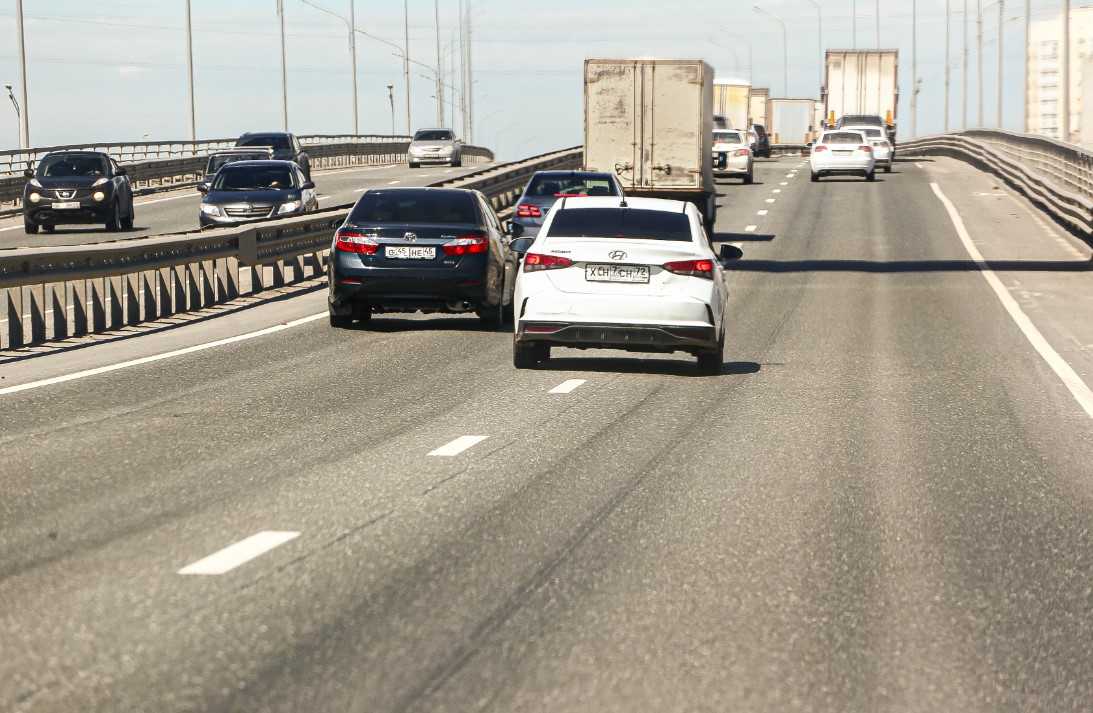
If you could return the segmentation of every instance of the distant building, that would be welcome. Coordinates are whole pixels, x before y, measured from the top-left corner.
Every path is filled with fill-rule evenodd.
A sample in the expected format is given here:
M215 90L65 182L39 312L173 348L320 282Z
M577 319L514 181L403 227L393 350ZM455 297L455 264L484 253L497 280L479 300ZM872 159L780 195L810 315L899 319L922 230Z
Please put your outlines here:
M1030 24L1027 52L1027 100L1025 109L1030 133L1063 139L1060 135L1061 125L1061 32L1062 26L1061 15L1051 20L1036 21ZM1064 140L1085 145L1093 145L1093 106L1088 113L1083 110L1083 96L1090 96L1093 102L1093 7L1071 9L1070 20L1070 56L1069 60L1070 122L1071 135Z

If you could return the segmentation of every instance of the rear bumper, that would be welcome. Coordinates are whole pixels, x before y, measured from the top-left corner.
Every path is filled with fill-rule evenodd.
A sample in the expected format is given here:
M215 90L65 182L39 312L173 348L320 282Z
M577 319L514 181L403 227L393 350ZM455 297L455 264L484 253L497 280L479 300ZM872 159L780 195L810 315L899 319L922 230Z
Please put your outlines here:
M452 269L440 275L409 275L386 269L342 271L332 264L328 279L328 300L331 310L336 314L350 314L355 306L367 306L378 312L411 312L416 311L457 313L470 311L482 306L496 306L496 299L491 300L484 264L470 269Z
M710 325L664 325L613 323L573 323L531 320L520 320L516 328L515 341L519 344L544 344L584 349L593 348L618 349L641 352L700 351L717 347L716 329Z

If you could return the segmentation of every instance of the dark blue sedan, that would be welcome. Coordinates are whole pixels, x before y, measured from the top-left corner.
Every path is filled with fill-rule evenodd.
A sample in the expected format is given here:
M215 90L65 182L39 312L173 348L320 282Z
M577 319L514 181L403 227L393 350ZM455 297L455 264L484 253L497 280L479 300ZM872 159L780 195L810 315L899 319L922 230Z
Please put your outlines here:
M461 314L474 312L489 328L499 328L510 316L517 261L493 209L480 191L450 188L382 188L364 192L333 239L328 275L329 289L329 318L331 326L342 328L351 326L354 320L368 321L373 313L410 312Z

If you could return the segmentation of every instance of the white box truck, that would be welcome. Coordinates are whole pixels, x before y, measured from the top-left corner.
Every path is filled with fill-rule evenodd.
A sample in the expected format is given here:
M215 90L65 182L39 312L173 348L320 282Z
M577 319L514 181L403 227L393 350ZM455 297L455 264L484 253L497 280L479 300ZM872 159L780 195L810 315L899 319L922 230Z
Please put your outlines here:
M890 139L895 143L898 99L898 50L859 51L855 50L827 50L826 55L826 82L823 90L826 122L833 125L844 115L878 115L885 125Z
M770 136L772 145L803 145L812 140L813 124L815 117L815 99L780 99L776 98L769 101L770 123L767 128Z
M587 59L585 63L585 106L584 165L587 170L614 172L627 195L677 199L696 203L709 231L716 218L716 192L712 170L713 99L713 69L702 60L633 59Z
M743 80L729 79L714 79L713 112L715 116L724 116L728 124L725 128L747 131L751 128L749 120L751 84Z
M767 128L770 122L768 104L770 97L770 92L769 88L761 88L751 87L749 95L749 123L762 125Z

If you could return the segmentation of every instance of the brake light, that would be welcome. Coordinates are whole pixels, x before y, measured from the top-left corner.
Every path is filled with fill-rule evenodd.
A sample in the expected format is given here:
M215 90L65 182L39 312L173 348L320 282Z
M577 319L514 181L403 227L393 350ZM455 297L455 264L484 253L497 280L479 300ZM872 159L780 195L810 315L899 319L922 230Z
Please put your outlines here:
M570 258L554 255L531 253L527 253L524 258L524 272L531 272L545 270L565 268L570 266L574 263Z
M859 150L871 153L872 151L872 147L868 145L859 145Z
M443 250L446 255L454 255L477 254L488 252L489 247L488 240L486 236L482 234L469 234L458 237L446 243L442 246Z
M663 265L664 269L676 274L713 280L713 260L703 259L696 260L676 261L667 263Z
M812 148L813 153L824 151L829 149L826 145L817 145Z
M736 156L745 156L749 153L748 149L738 149L736 150L735 150L733 155Z
M377 253L379 245L374 238L358 232L348 231L339 231L336 235L336 243L335 248L340 251L360 254L373 255Z
M527 204L521 204L517 206L517 217L528 218L538 218L542 217L542 212L539 206Z

